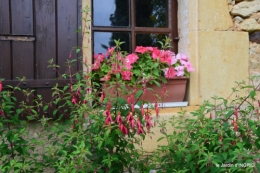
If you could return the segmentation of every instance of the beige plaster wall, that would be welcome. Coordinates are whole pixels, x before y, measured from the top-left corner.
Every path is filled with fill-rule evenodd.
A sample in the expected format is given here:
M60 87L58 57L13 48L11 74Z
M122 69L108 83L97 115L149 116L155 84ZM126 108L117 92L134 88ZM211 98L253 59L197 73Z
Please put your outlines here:
M83 20L82 21L82 26L83 40L82 44L83 56L83 61L89 66L90 66L92 62L91 63L92 58L91 45L91 27L91 23L89 22L91 19L91 11L88 15L86 12L83 12L82 15ZM91 0L82 0L82 10L85 10L85 7L91 7ZM85 67L84 67L85 69L87 68Z
M216 95L224 97L228 97L231 92L231 88L235 86L235 81L247 80L248 74L249 41L247 33L243 32L228 31L233 24L231 17L229 14L228 4L226 0L179 0L179 9L184 9L185 5L188 9L179 12L179 19L188 19L188 28L183 25L184 24L179 25L179 29L180 33L187 33L185 34L181 34L180 38L186 41L180 41L178 49L188 51L186 52L182 52L188 54L196 71L191 74L189 90L189 105L200 105L205 100L207 100Z

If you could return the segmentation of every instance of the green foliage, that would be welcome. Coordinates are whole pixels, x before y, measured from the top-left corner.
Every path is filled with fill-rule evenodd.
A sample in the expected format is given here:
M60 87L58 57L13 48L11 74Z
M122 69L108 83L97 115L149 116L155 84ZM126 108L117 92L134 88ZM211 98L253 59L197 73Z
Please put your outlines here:
M246 85L245 82L237 83L237 84L231 96L227 99L219 97L213 97L213 103L206 101L201 105L199 110L191 113L191 115L187 115L186 112L181 112L179 117L173 116L169 122L174 129L172 132L166 133L166 122L160 122L160 126L163 137L157 140L159 141L164 139L167 141L167 145L160 146L154 155L153 158L157 164L152 166L160 172L208 172L212 173L217 172L259 172L259 159L260 155L259 151L260 147L259 143L260 139L259 102L257 99L257 95L259 96L258 86L256 87L250 85Z

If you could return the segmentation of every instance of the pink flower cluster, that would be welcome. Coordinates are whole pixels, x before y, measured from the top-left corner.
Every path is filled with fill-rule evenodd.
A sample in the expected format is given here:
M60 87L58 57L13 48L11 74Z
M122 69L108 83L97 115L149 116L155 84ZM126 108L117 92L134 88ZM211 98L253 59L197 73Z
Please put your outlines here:
M136 132L139 134L145 134L144 128L142 123L142 119L144 120L144 124L146 128L148 133L150 132L150 128L153 127L153 124L151 123L152 119L150 112L144 110L143 106L141 107L141 111L142 117L135 118L135 114L134 103L135 101L133 96L131 95L130 95L127 100L129 106L131 106L131 111L128 112L126 117L124 119L122 116L120 112L119 111L115 117L115 121L114 122L112 117L111 110L111 104L109 101L107 104L107 109L104 111L105 119L104 125L109 125L113 123L117 123L118 125L119 130L123 133L121 134L127 135L129 132L130 131L134 132L136 127ZM157 116L159 111L158 104L156 104L155 107L156 112Z
M172 78L176 76L184 76L185 69L187 69L188 72L194 71L194 69L191 64L188 57L185 55L180 53L175 56L174 52L172 52L168 50L161 50L156 47L149 47L137 46L136 51L134 52L143 54L146 52L151 53L153 59L158 59L160 62L165 63L169 65L169 68L167 68L163 71L165 71L165 77L168 78ZM173 67L179 60L180 64L179 66Z
M137 46L134 53L129 54L124 57L121 52L116 52L116 55L114 48L109 48L106 54L106 56L114 58L112 62L111 60L111 69L108 73L104 75L103 80L107 81L111 79L111 74L115 75L119 73L121 74L123 80L131 80L133 74L132 72L133 68L133 64L138 63L138 61L144 54L151 57L151 61L152 60L168 65L168 67L164 69L164 76L167 78L173 78L177 76L183 76L187 75L187 73L194 71L194 69L191 64L188 57L186 55L179 53L176 56L174 52L173 52L169 50L161 50L156 47L149 47ZM97 70L101 67L101 63L105 60L105 55L101 54L95 54L94 57L95 61L92 67L92 70Z

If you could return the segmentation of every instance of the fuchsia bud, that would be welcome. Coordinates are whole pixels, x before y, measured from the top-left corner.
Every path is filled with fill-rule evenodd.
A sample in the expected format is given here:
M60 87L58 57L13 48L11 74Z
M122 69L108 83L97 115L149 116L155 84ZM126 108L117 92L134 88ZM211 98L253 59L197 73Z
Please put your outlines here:
M72 98L72 103L75 104L77 103L77 99L74 95Z
M146 89L147 90L144 86L143 91L143 95L147 94L146 93Z
M0 81L0 93L2 90L2 81Z
M72 88L72 83L70 86L70 91L72 91L73 87Z
M211 112L210 115L210 119L213 119L212 114Z
M72 53L70 52L69 57L71 60L72 57Z
M106 112L107 116L106 115L105 125L111 124L112 120L113 122L110 111L107 110Z
M236 120L238 120L238 108L235 108L234 113L235 117L236 115Z
M123 120L122 120L120 112L118 112L118 114L116 118L116 122L121 123L122 123Z
M165 96L166 91L166 87L167 86L163 85L162 94L162 96Z
M260 108L260 101L258 99L258 105Z
M121 132L125 135L129 134L128 133L128 130L124 125L123 123L119 123L119 128Z
M105 95L104 91L102 91L100 99L100 103L103 103L105 96Z
M131 104L132 113L133 112L135 111L134 104Z
M127 102L130 106L131 102L131 96L128 96L127 98Z
M108 101L107 106L107 110L110 111L111 107L111 103L112 102Z
M135 122L134 117L133 117L131 112L129 112L127 118L126 119L133 131L135 124Z

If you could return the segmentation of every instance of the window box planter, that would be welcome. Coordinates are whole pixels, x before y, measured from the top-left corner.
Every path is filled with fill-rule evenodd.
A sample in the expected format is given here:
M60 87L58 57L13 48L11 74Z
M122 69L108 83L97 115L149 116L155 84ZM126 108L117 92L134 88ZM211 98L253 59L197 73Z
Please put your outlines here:
M165 83L166 88L166 92L164 96L162 96L163 90L163 86L159 87L155 84L148 84L147 87L152 89L153 90L147 89L146 93L141 96L141 99L148 102L153 103L157 101L162 103L169 102L183 102L185 97L187 84L189 79L190 78L184 77L173 77L175 78L170 78L166 84ZM110 87L104 83L103 84L103 90L105 93L106 97L116 97L116 88L119 88L119 86L114 86ZM130 95L126 94L122 94L123 91L118 93L118 97L119 96L123 98L126 98ZM135 90L134 89L129 87L126 89L129 90L129 94L130 93ZM161 100L157 99L157 95L161 97ZM139 91L142 88L138 88Z

